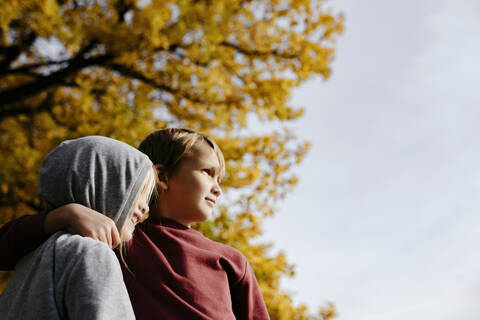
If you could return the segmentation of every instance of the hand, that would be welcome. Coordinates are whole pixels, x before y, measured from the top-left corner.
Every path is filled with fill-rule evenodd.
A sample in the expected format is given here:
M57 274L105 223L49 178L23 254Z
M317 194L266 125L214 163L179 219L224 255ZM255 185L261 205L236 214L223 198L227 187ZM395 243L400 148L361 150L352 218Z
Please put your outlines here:
M113 220L106 216L96 211L82 205L74 203L71 203L60 207L49 212L46 217L44 227L46 234L52 234L60 230L64 230L70 233L92 238L93 239L106 243L112 249L116 247L120 244L120 235Z

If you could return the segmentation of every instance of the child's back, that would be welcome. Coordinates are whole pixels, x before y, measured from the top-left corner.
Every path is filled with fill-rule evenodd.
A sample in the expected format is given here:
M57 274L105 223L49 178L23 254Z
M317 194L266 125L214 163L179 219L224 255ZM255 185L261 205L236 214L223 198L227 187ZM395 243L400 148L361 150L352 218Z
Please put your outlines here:
M124 276L137 317L148 319L157 314L169 319L269 319L268 314L253 271L243 255L231 247L209 240L200 233L190 228L190 224L204 221L211 217L215 206L221 194L220 182L225 173L225 163L222 152L212 139L202 134L187 129L165 129L152 133L141 144L139 149L148 155L157 168L159 180L157 185L158 197L150 213L152 219L137 229L127 261L135 276L125 270Z
M268 319L268 315L252 269L243 255L235 249L208 239L195 230L168 219L159 219L145 222L137 229L128 254L127 263L134 275L124 268L124 279L131 298L137 319L151 319L155 317L169 319Z

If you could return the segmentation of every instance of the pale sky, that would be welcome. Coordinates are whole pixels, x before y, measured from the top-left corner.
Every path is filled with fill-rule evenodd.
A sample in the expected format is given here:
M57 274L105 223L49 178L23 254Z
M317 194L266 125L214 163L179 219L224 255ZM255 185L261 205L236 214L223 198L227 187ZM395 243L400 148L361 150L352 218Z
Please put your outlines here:
M313 147L302 165L295 170L300 179L298 187L280 205L276 216L264 224L265 239L274 243L274 248L285 252L289 261L296 265L296 277L283 282L283 287L294 293L295 302L305 302L313 312L326 300L334 302L340 315L338 320L427 320L480 320L480 146L478 142L480 123L480 6L479 0L436 1L331 0L326 3L334 12L343 11L346 16L346 31L338 41L332 77L327 81L312 80L294 92L291 104L306 107L306 115L291 126L299 139L311 141Z

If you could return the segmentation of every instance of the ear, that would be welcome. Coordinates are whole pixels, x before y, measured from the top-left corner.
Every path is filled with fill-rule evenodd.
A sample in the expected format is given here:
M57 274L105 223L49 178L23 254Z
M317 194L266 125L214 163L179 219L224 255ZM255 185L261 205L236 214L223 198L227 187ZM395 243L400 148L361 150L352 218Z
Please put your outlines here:
M155 164L154 166L156 170L158 179L157 180L156 182L157 190L161 192L164 192L168 190L168 176L164 169L164 166L161 164Z

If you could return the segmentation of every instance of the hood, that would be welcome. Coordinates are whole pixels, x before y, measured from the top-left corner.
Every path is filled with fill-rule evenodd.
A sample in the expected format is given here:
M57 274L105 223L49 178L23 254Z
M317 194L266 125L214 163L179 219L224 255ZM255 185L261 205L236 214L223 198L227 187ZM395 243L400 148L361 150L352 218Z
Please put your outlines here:
M46 156L40 169L39 184L39 194L52 209L56 208L69 203L78 203L95 210L113 219L118 229L121 229L150 168L152 167L152 163L146 155L134 148L122 142L110 138L98 136L88 136L76 139L64 141L55 149Z

